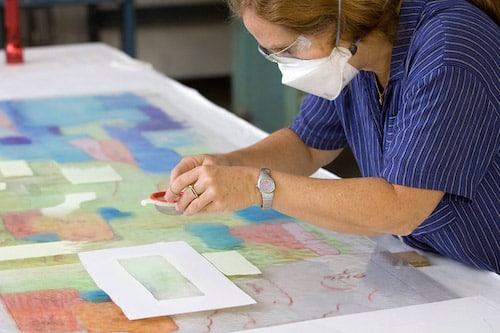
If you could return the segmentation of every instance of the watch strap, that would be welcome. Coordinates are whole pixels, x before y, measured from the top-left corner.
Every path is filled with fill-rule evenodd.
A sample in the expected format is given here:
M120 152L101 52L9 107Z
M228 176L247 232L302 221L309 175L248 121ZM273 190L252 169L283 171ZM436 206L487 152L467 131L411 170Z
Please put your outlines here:
M270 174L270 168L261 168L259 174L258 182L257 183L257 187L261 193L262 199L261 208L265 210L271 209L274 197L275 184L273 179Z

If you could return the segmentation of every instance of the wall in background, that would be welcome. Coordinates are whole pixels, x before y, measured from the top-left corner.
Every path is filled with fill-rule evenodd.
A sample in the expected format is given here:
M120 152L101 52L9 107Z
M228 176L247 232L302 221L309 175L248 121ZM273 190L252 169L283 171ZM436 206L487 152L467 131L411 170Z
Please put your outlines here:
M223 0L136 0L137 18L137 31L136 35L137 59L151 63L158 70L175 79L186 79L229 76L231 71L231 30L225 5ZM89 41L88 26L88 8L84 6L56 6L58 7L23 10L22 34L29 45L49 45L85 42ZM113 46L120 47L119 13L114 5L100 5L99 21L101 26L99 30L100 40Z

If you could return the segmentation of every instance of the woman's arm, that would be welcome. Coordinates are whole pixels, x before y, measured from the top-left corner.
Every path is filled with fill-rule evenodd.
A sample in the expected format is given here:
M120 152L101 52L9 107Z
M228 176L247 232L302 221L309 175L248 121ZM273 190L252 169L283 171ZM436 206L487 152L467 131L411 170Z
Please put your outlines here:
M310 175L320 168L326 165L335 159L341 153L342 149L331 151L313 149L305 145L304 142L291 130L287 128L276 131L262 140L251 146L226 154L225 155L231 165L236 166L241 166L266 167L284 172L301 175Z
M307 148L292 131L286 129L277 132L254 145L231 153L220 155L203 155L184 159L179 166L174 169L170 187L176 194L189 184L193 184L200 197L196 198L187 191L176 206L188 216L200 212L221 212L238 210L253 205L260 205L261 197L256 185L260 167L269 167L276 184L273 208L283 213L328 229L344 233L369 235L386 233L404 235L409 234L428 217L443 197L443 192L394 185L381 178L323 179L312 178L307 176L334 157L338 155L339 151L327 152Z
M211 165L226 166L243 166L259 168L266 167L284 172L301 175L310 175L318 169L332 161L341 153L341 149L333 151L319 150L313 149L305 145L295 133L289 129L285 128L277 131L256 143L247 147L224 154L203 154L185 157L181 161L171 172L170 179L170 183L167 193L167 199L170 200L176 199L177 195L183 188L191 183L186 183L177 179L182 175L198 167Z
M328 180L299 177L274 171L273 176L276 183L276 189L273 204L273 208L286 214L325 228L344 233L369 235L386 233L401 235L408 235L428 217L440 202L445 193L438 191L419 189L391 184L381 178L364 178L334 179Z

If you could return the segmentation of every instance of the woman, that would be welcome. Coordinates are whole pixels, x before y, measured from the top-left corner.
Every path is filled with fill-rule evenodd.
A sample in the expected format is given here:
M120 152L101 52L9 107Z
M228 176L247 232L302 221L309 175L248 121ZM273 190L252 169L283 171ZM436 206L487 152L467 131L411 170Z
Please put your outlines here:
M177 209L188 215L200 212L218 212L238 210L257 204L334 231L364 235L391 234L400 236L406 243L419 249L436 252L481 269L500 272L499 106L500 102L499 79L500 30L497 24L499 13L497 1L486 2L483 11L465 0L310 0L228 0L231 9L242 18L247 29L259 43L259 50L266 58L277 63L282 73L282 82L309 93L302 103L300 112L291 126L273 133L253 146L225 154L186 157L172 171L166 198L172 201L186 186L191 185L178 202ZM346 146L350 146L362 173L363 178L341 179L315 179L307 176L334 160Z

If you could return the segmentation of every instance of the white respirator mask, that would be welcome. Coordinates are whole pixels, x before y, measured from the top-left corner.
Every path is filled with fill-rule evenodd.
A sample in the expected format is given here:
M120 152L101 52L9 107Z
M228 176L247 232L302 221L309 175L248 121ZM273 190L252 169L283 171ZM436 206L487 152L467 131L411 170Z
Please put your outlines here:
M259 46L259 51L269 60L277 63L282 75L282 83L286 85L317 96L330 100L337 98L343 89L354 77L359 71L347 61L356 53L358 41L349 48L339 46L341 26L341 0L338 0L338 14L336 44L331 53L328 57L316 59L302 59L284 56L282 56L294 47L299 50L307 48L311 46L312 42L302 35L298 37L296 41L286 48L277 53L273 53Z
M335 47L330 55L324 58L308 60L289 58L277 63L282 75L282 83L286 85L300 90L329 100L333 100L338 97L342 90L354 77L359 71L347 61L353 56L349 49L342 47Z

